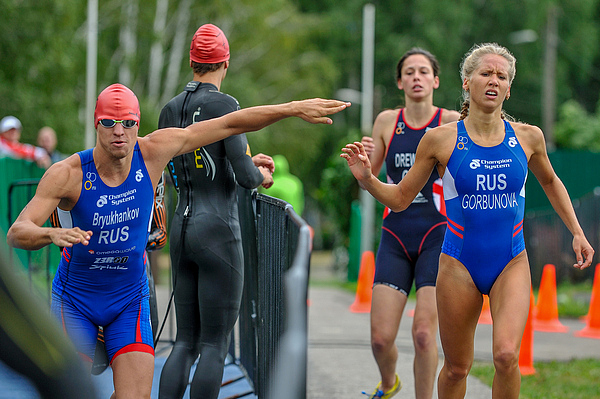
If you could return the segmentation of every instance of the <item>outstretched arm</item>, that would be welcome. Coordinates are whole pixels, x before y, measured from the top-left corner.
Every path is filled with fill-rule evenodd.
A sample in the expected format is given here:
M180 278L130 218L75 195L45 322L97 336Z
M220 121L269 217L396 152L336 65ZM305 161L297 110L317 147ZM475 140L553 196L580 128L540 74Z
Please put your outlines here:
M156 172L161 171L167 163L173 156L180 155L233 135L259 130L280 120L290 117L297 117L314 124L331 124L332 120L328 116L341 111L348 107L350 103L335 100L319 99L311 99L274 105L266 105L247 108L232 112L221 117L195 123L183 129L175 128L169 128L158 130L144 137L138 139L147 164L150 162L157 167Z
M295 101L287 103L274 105L266 105L248 108L233 112L222 117L227 129L231 130L230 135L259 130L280 120L290 117L297 117L314 124L332 124L333 122L328 116L341 111L350 106L350 103L336 100L330 100L318 98L300 101Z
M538 128L534 126L525 126L522 131L526 134L523 135L524 140L533 151L529 161L529 167L538 180L553 207L573 236L572 246L575 253L577 262L573 266L579 269L584 269L591 265L592 259L594 254L594 250L586 238L575 213L571 200L564 184L556 174L551 164L547 154L545 142L542 131Z

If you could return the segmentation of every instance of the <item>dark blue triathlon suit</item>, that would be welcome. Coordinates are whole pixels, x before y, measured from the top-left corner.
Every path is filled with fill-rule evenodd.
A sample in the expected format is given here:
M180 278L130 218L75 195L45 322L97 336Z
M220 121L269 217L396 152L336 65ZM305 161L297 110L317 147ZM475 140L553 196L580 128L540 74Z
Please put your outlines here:
M511 260L525 249L523 233L523 224L525 197L525 185L528 169L527 158L509 122L505 121L505 137L502 143L492 147L480 147L472 141L465 129L463 120L457 123L457 142L449 161L443 178L448 224L442 252L457 259L466 267L479 291L483 294L488 294L497 278Z
M177 322L177 335L175 344L161 374L159 394L160 399L182 398L188 384L190 368L201 354L190 389L191 398L216 399L220 391L224 362L228 351L230 334L238 317L243 287L243 254L237 204L237 183L246 188L255 188L263 182L263 175L253 163L245 135L237 135L197 149L193 152L173 158L168 168L178 192L178 201L170 230L170 249L173 273ZM187 84L184 91L170 101L161 112L158 127L185 127L193 123L221 116L239 109L238 102L232 97L218 91L215 85L193 81Z
M443 209L441 186L437 169L434 169L427 183L408 208L401 212L394 212L385 207L380 245L377 253L374 283L387 285L407 295L410 291L414 280L417 289L426 286L435 286L441 247L446 227L446 217L437 209ZM418 128L411 127L404 120L404 109L400 109L395 129L387 149L385 160L388 183L398 183L408 171L414 162L417 146L426 131L440 125L442 109L438 109L433 117L425 126Z
M79 152L83 175L81 191L78 201L70 212L59 210L60 225L65 228L78 227L93 234L87 246L79 244L64 249L52 286L52 309L62 323L65 330L81 353L93 360L99 326L103 326L106 349L110 363L120 354L135 351L154 354L149 305L149 292L146 273L146 246L154 196L154 191L139 147L136 142L129 177L118 187L110 187L103 183L95 167L92 149Z

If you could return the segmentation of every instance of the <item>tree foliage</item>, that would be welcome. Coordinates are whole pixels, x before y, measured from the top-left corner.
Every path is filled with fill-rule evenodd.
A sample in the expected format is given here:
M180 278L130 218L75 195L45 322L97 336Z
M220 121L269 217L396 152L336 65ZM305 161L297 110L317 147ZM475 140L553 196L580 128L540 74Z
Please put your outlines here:
M243 107L305 98L313 96L330 97L336 72L332 60L313 43L312 39L318 29L317 17L301 14L288 0L275 0L259 3L245 0L193 2L188 0L172 1L109 0L99 2L97 93L113 82L121 82L131 87L141 101L143 118L140 133L144 134L155 128L158 114L163 104L180 91L192 76L188 57L189 43L196 29L202 24L211 22L221 27L227 33L232 53L229 73L221 89L238 98ZM0 30L0 53L3 61L0 67L0 99L3 105L2 113L17 115L24 122L23 140L32 142L39 128L47 124L59 131L61 150L72 152L82 148L84 123L86 58L86 3L72 0L0 0L3 14ZM307 136L311 134L303 123L280 124L271 134L276 148L285 153L280 143L303 145L309 152L312 148ZM160 89L151 96L149 79L151 66L162 64L152 83ZM166 12L157 15L157 5L166 1ZM157 31L153 28L161 17L163 28ZM324 131L316 131L316 146ZM256 148L264 153L269 149ZM151 59L153 45L155 57ZM285 141L277 136L286 136Z
M221 90L237 97L242 107L313 97L334 97L341 88L361 89L362 23L364 0L265 0L195 1L189 0L105 0L99 2L97 92L113 82L121 82L131 87L139 97L142 108L141 135L154 130L162 105L181 90L192 76L188 61L189 41L199 25L210 22L220 26L229 38L232 62ZM559 146L600 148L596 107L600 85L600 60L598 42L599 0L543 0L501 1L487 0L443 2L435 0L373 0L376 7L374 116L383 109L401 106L402 96L395 83L395 66L401 55L412 46L420 46L436 54L441 64L441 85L434 97L436 105L457 110L462 102L459 66L463 56L474 43L493 41L508 47L517 57L517 74L506 110L520 120L540 126L543 103L542 92L548 9L555 7L558 11L558 42L556 72L557 136ZM70 154L84 147L85 108L87 3L75 0L0 0L0 100L2 116L14 113L24 124L23 141L34 142L37 130L45 125L53 126L59 134L59 149ZM306 194L321 201L322 208L346 217L357 191L339 156L340 143L347 138L360 139L360 106L356 104L337 117L333 126L309 126L299 120L287 120L248 136L254 153L285 154L290 163L290 170L304 181ZM536 33L533 41L517 42L517 33L525 30Z
M77 0L44 1L23 0L0 0L0 8L2 12L0 26L0 100L2 116L12 114L20 119L24 127L22 140L34 143L38 129L45 125L53 126L60 133L62 142L79 141L82 134L82 125L79 117L80 109L85 93L85 40L79 28L85 19L85 9Z
M594 113L588 113L586 109L579 103L575 100L569 100L560 106L559 121L556 127L556 131L555 135L557 143L560 147L591 151L596 152L600 152L600 108Z
M401 55L413 46L423 47L436 55L441 65L440 86L434 96L435 105L458 110L462 102L459 68L463 56L475 43L496 42L509 48L517 58L517 74L512 89L511 99L504 104L507 112L525 122L541 126L544 103L542 86L547 69L544 61L547 39L546 27L550 8L557 7L558 37L556 72L556 113L564 103L570 100L583 112L586 108L590 113L598 101L598 77L599 49L595 44L598 40L598 0L578 0L572 1L534 0L498 2L489 0L445 2L430 0L407 0L397 1L379 0L372 3L376 5L375 72L376 95L374 115L386 108L401 106L401 92L397 89L394 75L397 62ZM333 55L343 67L337 86L360 89L360 54L349 53L347 49L360 43L362 28L361 13L365 2L356 0L346 1L343 8L328 2L320 9L321 0L296 0L304 12L317 13L329 20L326 39L320 42L326 52ZM320 193L335 189L335 170L345 173L343 168L329 166ZM575 137L570 132L561 136L560 146L570 147L576 144ZM530 33L529 41L518 40L524 31ZM337 152L331 157L330 163L340 162ZM350 214L350 200L341 214ZM577 126L571 118L566 126ZM556 129L564 127L559 119ZM338 179L346 178L339 174ZM356 127L360 121L354 121Z

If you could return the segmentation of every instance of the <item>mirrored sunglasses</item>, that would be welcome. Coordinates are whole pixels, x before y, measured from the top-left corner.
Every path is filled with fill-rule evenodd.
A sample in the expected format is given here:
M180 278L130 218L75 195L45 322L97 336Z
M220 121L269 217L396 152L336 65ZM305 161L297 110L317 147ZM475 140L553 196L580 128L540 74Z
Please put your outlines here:
M117 123L121 123L124 128L132 128L137 125L137 121L133 120L123 120L105 119L101 119L100 121L99 119L99 124L106 128L110 128L114 127Z

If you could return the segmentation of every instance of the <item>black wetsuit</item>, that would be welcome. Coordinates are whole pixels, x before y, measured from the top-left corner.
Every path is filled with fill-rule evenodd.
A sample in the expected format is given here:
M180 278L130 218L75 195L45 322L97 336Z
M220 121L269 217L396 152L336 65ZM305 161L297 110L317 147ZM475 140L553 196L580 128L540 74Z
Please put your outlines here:
M170 249L173 272L177 325L176 342L161 374L159 398L182 398L189 380L190 369L200 353L200 357L191 386L191 398L216 399L219 394L225 358L227 354L230 334L238 316L243 286L243 256L237 204L236 182L246 188L255 188L263 182L263 176L251 159L246 137L239 134L172 159L168 167L178 193L178 203L173 217L170 234ZM219 92L215 85L193 81L186 85L185 90L169 102L160 113L159 127L185 127L196 122L221 116L239 109L238 103L233 97Z

